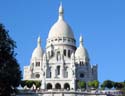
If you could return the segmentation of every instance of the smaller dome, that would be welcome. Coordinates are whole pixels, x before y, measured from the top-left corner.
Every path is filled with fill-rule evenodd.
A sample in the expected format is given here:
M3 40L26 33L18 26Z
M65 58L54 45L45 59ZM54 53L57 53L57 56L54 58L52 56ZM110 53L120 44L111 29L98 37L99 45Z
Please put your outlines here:
M87 58L88 56L87 50L83 47L81 46L79 47L78 47L75 53L75 57L78 58Z
M84 48L83 44L83 40L82 36L80 36L80 40L78 41L80 41L80 45L79 46L76 50L75 55L76 59L84 59L89 58L87 50Z
M38 37L37 44L37 46L34 50L32 54L32 60L33 58L40 59L41 59L43 55L43 49L41 47L41 39L42 38Z

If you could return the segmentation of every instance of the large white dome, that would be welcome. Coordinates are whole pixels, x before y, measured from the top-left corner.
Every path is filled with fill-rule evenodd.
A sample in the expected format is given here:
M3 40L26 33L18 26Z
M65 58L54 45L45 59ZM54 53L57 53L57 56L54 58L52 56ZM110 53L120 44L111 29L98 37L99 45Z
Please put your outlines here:
M49 38L54 38L63 37L74 38L74 36L73 32L71 28L64 20L63 15L64 11L62 5L60 5L59 10L59 17L57 21L51 28L49 32L48 38L51 39Z
M74 35L71 28L70 27L64 20L58 20L51 28L49 32L48 38L62 37L65 37L74 38Z
M37 46L34 50L32 54L32 59L42 59L43 53L43 49L41 47L41 41L40 37L38 37Z

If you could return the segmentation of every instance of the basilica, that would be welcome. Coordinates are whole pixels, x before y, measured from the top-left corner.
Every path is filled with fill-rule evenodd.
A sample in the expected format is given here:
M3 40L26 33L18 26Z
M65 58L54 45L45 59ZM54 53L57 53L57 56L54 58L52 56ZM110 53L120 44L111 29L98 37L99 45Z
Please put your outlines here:
M45 50L42 49L41 44L42 43L41 40L40 35L37 40L37 45L33 52L31 57L29 66L24 66L24 80L40 80L41 82L41 89L73 89L73 90L77 89L77 82L79 81L83 81L87 82L95 80L97 80L97 65L94 65L90 64L90 59L87 51L85 47L84 46L83 38L84 37L80 36L79 40L79 44L78 48L76 45L76 41L74 35L74 34L71 28L64 19L64 10L62 4L60 4L58 12L59 14L58 19L53 25L50 29L49 34L48 32L48 37L46 41L46 46Z

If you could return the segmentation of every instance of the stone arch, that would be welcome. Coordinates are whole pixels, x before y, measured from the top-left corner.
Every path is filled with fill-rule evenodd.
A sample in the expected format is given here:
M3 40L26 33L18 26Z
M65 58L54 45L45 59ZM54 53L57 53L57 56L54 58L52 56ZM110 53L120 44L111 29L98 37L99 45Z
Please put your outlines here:
M52 84L50 83L47 84L47 89L52 89Z
M55 89L61 89L61 84L57 83L55 85Z
M64 85L64 89L70 89L70 87L69 83L65 83Z

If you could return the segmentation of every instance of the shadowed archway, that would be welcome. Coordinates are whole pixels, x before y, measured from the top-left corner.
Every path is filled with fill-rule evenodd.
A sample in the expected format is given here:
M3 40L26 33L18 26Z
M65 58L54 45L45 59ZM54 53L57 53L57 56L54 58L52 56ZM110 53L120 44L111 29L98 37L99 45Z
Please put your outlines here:
M52 89L52 84L50 83L47 84L47 89Z
M55 89L61 89L61 84L57 83L55 85Z
M64 84L64 89L70 89L70 85L67 83Z

